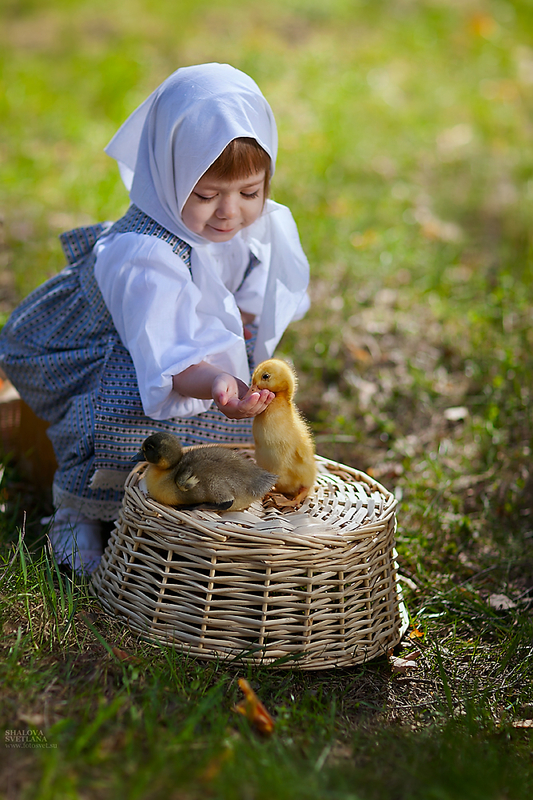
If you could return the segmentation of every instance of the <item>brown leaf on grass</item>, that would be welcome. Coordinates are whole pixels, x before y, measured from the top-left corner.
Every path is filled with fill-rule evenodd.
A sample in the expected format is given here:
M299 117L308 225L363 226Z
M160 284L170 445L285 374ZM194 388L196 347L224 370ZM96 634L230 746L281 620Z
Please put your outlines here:
M113 654L119 661L134 664L140 664L142 659L117 647L111 647Z
M402 658L402 657L389 656L392 672L399 673L403 673L410 669L418 666L416 660L420 655L420 651L415 651Z
M513 721L512 726L515 728L533 728L533 720L531 719L520 719L522 720L517 720Z
M234 711L243 715L247 718L251 725L257 729L263 735L269 736L273 733L275 724L273 719L248 682L244 678L239 678L238 683L241 690L245 695L244 699L234 706Z

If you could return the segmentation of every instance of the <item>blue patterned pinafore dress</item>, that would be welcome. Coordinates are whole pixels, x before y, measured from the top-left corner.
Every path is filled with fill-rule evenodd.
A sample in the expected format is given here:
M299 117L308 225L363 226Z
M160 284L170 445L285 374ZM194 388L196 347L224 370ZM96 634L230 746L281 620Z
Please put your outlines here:
M94 246L100 236L107 233L134 232L162 239L190 269L191 247L132 205L120 221L76 229L60 236L68 264L62 271L31 293L13 313L0 334L0 365L25 401L39 417L49 422L48 434L52 442L58 463L53 485L54 505L77 509L90 518L111 520L116 517L122 500L124 479L133 466L132 460L146 437L156 431L166 430L176 434L184 445L231 441L248 444L252 439L251 420L229 420L214 406L196 417L158 421L145 416L142 406L134 365L129 352L121 342L94 276ZM257 262L252 255L243 282ZM255 337L247 342L250 365L254 342Z

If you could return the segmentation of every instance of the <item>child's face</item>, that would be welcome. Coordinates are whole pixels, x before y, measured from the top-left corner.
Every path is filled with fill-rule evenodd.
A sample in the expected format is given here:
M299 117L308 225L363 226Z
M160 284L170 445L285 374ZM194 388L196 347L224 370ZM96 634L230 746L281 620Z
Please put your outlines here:
M263 210L264 194L265 170L246 178L232 181L212 177L205 173L193 189L182 210L182 218L185 225L193 232L212 242L227 242L237 233L257 220Z

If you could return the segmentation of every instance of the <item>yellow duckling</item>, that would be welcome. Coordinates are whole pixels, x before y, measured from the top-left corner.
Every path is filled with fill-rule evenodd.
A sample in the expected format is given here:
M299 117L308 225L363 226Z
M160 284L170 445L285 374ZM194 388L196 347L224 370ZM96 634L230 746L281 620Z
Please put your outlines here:
M300 500L306 497L314 483L316 476L315 447L311 432L293 401L297 385L297 379L295 373L287 363L278 359L269 359L256 367L252 377L252 387L260 389L266 388L275 393L275 398L262 413L254 417L253 426L256 460L259 465L279 476L275 486L277 491Z
M246 508L255 500L261 499L272 487L277 477L244 458L236 452L222 447L212 446L201 447L184 452L177 437L164 431L150 435L143 443L139 455L149 463L144 476L146 487L151 497L159 502L173 506L191 507L205 505L221 510L241 510Z

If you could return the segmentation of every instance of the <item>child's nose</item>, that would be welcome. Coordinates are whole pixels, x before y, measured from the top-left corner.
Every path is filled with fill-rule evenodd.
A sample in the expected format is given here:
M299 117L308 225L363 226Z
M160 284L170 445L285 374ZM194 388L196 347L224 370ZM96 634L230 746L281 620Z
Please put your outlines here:
M222 218L226 218L229 219L236 216L238 212L238 206L237 199L231 195L228 195L221 198L220 202L217 209L217 215Z

